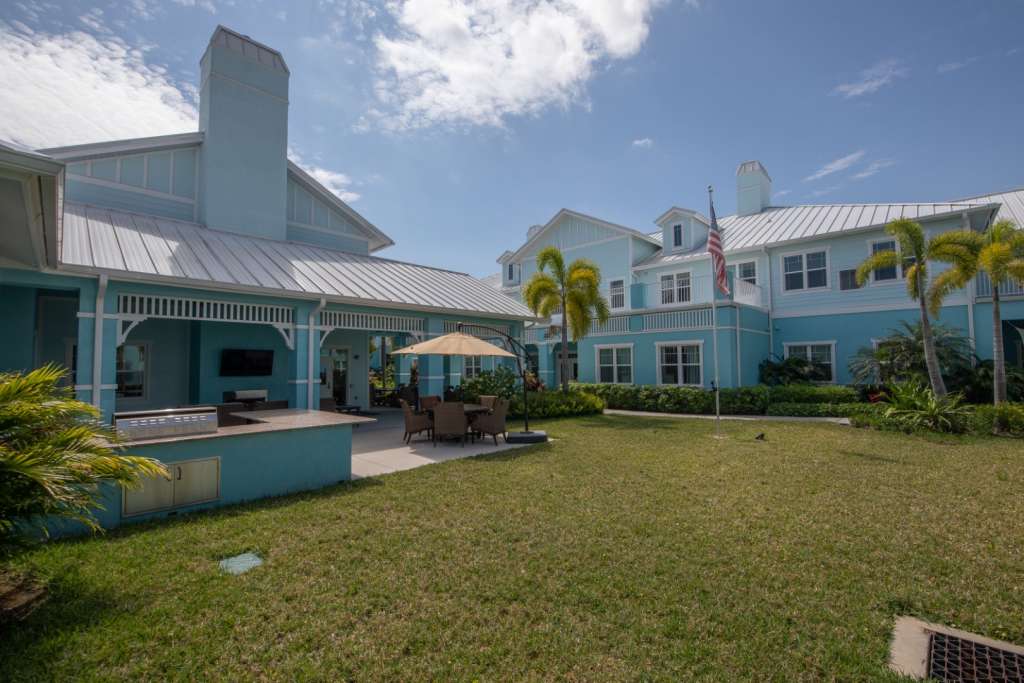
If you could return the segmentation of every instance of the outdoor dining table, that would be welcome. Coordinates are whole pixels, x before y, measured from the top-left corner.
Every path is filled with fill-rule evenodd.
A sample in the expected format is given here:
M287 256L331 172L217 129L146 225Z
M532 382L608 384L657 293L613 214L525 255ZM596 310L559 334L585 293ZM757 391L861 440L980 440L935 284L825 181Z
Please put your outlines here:
M467 403L463 404L465 414L469 417L477 415L491 412L491 409L481 404ZM428 408L424 411L433 416L434 408Z

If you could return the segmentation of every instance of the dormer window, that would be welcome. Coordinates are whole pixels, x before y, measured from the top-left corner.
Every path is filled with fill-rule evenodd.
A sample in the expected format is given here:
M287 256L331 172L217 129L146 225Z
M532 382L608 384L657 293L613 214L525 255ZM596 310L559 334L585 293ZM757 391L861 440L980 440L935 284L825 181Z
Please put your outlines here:
M678 248L682 247L683 243L683 228L682 224L677 224L673 226L673 247Z
M507 281L514 281L514 263L509 263L507 267Z

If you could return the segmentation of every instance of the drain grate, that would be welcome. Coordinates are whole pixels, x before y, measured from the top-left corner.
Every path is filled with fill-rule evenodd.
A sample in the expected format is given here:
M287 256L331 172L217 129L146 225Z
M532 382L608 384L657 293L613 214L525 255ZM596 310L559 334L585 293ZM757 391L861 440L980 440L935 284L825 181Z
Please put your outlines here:
M928 677L942 681L955 681L965 683L1024 683L1024 655L952 635L938 632L931 632L928 656Z

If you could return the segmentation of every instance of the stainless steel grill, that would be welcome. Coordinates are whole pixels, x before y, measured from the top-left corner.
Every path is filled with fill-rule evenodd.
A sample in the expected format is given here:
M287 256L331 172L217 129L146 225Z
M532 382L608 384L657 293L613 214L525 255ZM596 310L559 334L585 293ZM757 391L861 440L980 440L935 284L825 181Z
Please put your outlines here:
M178 408L147 411L121 412L114 415L114 426L123 439L133 441L217 432L218 420L216 409L207 405L198 407Z

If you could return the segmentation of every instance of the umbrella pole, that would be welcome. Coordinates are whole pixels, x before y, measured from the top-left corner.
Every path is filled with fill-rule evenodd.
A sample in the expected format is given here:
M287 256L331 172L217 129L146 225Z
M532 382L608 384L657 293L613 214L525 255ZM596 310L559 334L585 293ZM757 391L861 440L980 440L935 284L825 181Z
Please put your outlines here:
M510 335L500 330L473 322L473 327L489 331L506 341L515 353L517 364L523 385L524 415L524 431L519 433L511 432L506 436L506 442L518 444L542 443L547 441L546 431L531 431L529 427L528 400L527 380L526 373L522 360L527 354L526 347ZM457 331L462 332L465 323L459 322L457 326Z

